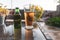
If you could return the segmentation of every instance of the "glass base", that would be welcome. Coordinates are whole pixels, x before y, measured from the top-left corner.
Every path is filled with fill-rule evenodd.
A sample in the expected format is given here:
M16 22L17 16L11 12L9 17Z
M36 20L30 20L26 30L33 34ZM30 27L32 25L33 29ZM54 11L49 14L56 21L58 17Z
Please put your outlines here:
M26 26L25 29L33 29L33 26Z

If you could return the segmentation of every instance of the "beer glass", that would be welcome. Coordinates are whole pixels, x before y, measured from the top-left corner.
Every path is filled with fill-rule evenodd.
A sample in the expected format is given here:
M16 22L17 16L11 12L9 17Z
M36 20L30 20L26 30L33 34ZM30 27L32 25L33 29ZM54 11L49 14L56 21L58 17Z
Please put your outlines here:
M26 27L24 28L28 29L32 29L33 27L34 15L34 9L29 8L32 6L30 5L25 5L24 7L24 11L25 23Z

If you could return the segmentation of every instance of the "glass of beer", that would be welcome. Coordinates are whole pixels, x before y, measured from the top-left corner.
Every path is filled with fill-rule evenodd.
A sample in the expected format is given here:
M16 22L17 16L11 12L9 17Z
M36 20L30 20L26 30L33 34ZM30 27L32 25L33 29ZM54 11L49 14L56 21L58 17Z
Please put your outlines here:
M24 28L28 29L32 29L33 27L34 15L34 11L35 10L31 9L30 8L31 5L25 5L24 7L24 11L25 23L26 27Z

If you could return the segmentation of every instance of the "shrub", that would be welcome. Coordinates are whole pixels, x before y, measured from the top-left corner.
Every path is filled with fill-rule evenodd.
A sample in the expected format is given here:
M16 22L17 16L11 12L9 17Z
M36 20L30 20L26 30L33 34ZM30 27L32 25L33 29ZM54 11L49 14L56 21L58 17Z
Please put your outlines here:
M52 26L55 26L60 27L60 17L52 17L54 18L49 18L47 22L45 23Z

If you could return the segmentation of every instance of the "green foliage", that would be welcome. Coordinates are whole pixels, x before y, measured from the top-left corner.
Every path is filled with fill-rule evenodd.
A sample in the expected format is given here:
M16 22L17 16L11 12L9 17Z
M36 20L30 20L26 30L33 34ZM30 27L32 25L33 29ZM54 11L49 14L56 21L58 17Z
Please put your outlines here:
M52 17L54 18L49 18L47 22L45 23L52 26L55 26L60 27L60 17Z

